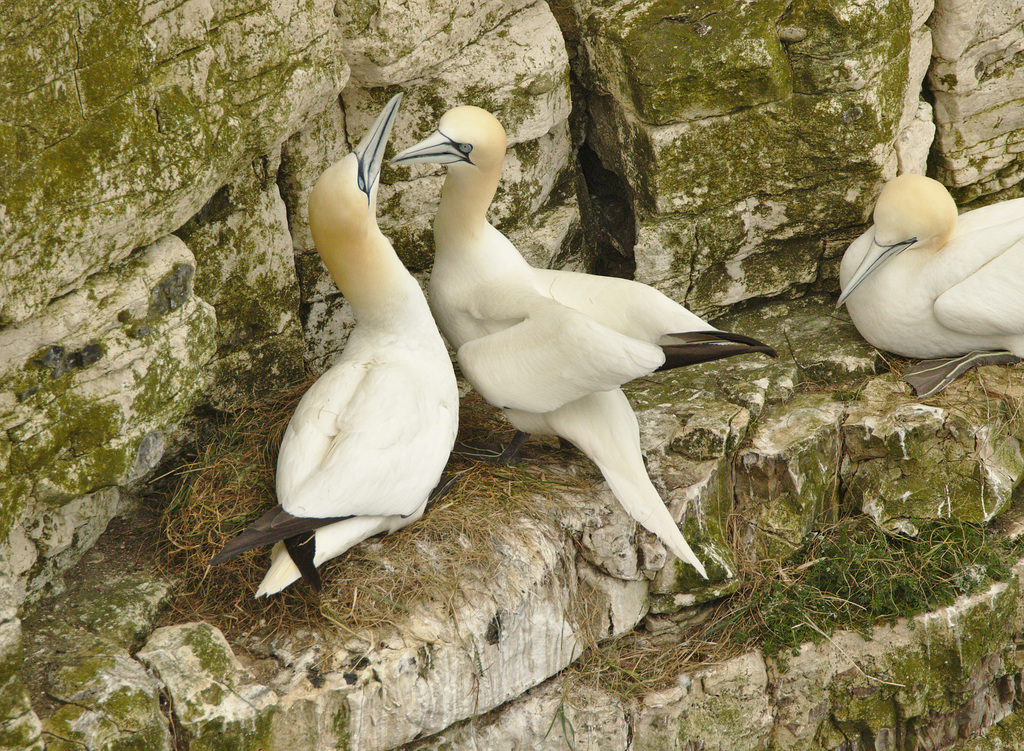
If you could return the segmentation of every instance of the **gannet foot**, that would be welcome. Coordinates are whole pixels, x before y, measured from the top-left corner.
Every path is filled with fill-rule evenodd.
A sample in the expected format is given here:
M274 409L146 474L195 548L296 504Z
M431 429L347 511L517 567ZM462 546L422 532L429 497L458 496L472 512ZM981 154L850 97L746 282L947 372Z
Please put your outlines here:
M1007 351L974 351L962 356L956 357L922 360L908 367L902 378L915 389L916 395L921 398L930 397L942 391L961 375L972 368L984 365L999 365L1022 361L1020 358Z
M477 461L488 462L511 465L520 461L519 453L529 434L522 431L517 430L509 444L503 448L498 445L480 442L457 442L454 449L453 454Z

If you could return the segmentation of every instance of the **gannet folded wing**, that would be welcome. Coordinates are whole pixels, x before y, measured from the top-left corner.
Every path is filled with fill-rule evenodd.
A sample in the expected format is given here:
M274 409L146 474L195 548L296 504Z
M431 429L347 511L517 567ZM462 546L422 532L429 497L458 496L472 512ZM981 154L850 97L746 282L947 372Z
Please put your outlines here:
M943 252L961 256L984 252L992 257L975 271L937 297L933 307L936 320L952 330L968 334L987 335L1024 334L1024 235L1024 216L1013 221L977 230L952 241ZM954 246L961 243L970 247L959 248Z
M520 323L465 343L457 350L457 358L465 375L486 400L498 406L532 412L549 412L590 393L610 390L657 369L666 359L659 346L625 336L564 305L536 294L523 303L527 313Z
M539 287L555 300L584 314L624 335L656 343L659 337L670 332L714 330L712 326L656 289L632 280L553 269L533 269Z
M278 489L282 507L292 515L309 517L372 516L407 516L415 511L437 481L450 447L438 439L437 430L443 405L421 400L422 389L417 388L418 375L406 368L378 364L363 377L345 407L333 416L333 433L315 468L285 492ZM308 444L296 444L302 451Z

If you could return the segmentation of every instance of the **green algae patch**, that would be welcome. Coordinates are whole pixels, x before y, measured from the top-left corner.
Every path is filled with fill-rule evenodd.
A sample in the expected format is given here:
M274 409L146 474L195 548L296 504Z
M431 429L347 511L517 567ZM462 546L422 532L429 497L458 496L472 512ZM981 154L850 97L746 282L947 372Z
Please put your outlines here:
M744 604L738 606L735 638L770 653L794 648L804 641L815 641L841 628L868 632L873 625L951 605L958 596L975 592L994 581L1008 581L1012 565L1024 551L1024 544L993 536L981 526L957 521L936 520L921 525L917 537L888 533L871 520L858 516L812 536L806 546L783 562L779 576L780 563L773 561L763 563L751 579Z
M873 380L863 390L860 401L851 407L843 428L844 447L851 461L842 476L850 500L885 526L912 532L917 519L948 517L979 523L987 522L1008 507L1013 491L1024 472L1020 435L1024 435L1013 403L1019 398L992 380L979 388L981 375L975 374L956 383L935 399L919 404L894 375Z
M596 54L604 60L598 65L624 79L634 108L644 120L658 125L721 111L737 109L785 98L792 89L790 67L774 26L788 4L780 0L747 4L716 0L681 5L670 0L643 2L629 0L609 5L587 18L588 36L598 40ZM612 89L623 85L618 81L601 82Z

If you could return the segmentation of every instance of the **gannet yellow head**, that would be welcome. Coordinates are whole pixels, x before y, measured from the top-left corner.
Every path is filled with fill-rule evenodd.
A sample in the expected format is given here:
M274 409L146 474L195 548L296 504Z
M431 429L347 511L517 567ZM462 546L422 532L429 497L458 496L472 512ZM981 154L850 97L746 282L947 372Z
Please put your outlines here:
M945 245L955 229L957 220L957 208L947 189L940 183L930 178L915 174L903 174L888 182L880 192L873 212L874 232L871 246L844 289L837 303L837 307L843 304L854 290L871 274L888 261L909 248L919 251L937 251Z
M430 163L448 165L451 170L472 166L486 172L499 171L505 154L507 144L505 131L502 125L490 112L474 106L460 106L446 112L439 122L437 130L425 139L397 154L390 162L395 164Z
M308 207L310 228L316 248L335 282L347 299L354 304L361 294L361 287L373 281L366 279L368 263L380 241L387 242L377 229L376 212L376 196L386 143L394 122L402 96L398 94L389 101L359 145L350 153L330 167L319 177L310 195Z

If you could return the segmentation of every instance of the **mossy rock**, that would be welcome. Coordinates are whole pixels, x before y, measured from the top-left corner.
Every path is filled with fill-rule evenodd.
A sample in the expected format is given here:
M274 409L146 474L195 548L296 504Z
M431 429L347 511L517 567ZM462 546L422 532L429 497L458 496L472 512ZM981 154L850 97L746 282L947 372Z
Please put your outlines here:
M966 522L986 523L1007 508L1024 470L1024 456L1019 445L1024 433L1015 409L982 390L972 388L972 377L962 379L931 404L921 404L908 394L909 388L892 375L871 381L865 389L861 401L852 406L843 428L843 440L851 461L842 478L852 501L887 527L914 533L914 520L950 517Z

